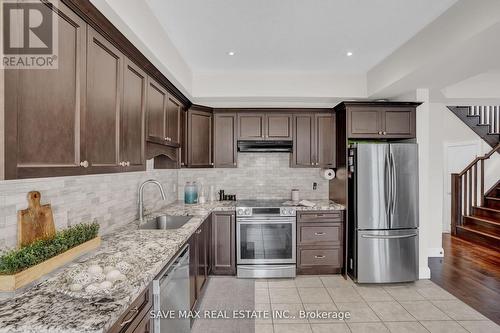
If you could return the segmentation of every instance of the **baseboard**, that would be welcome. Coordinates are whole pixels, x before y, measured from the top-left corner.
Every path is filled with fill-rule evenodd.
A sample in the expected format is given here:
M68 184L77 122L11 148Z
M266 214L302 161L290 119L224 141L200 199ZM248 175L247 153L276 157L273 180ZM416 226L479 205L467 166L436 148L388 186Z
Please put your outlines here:
M444 249L442 248L428 248L428 257L443 257L444 255Z
M428 266L420 266L419 269L419 279L430 279L431 275L431 274L430 270Z

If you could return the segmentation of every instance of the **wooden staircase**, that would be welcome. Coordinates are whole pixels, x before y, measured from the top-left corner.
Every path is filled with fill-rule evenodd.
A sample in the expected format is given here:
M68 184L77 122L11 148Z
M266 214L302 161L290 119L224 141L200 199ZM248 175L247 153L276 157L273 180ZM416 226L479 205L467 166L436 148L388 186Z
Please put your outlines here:
M466 124L479 136L492 147L495 147L500 141L500 106L448 106L449 109L460 119Z
M484 189L484 164L494 153L500 151L500 144L499 143L487 154L477 158L471 163L459 174L452 174L452 197L451 230L453 235L475 243L481 245L489 247L500 251L500 180L492 188L485 192Z

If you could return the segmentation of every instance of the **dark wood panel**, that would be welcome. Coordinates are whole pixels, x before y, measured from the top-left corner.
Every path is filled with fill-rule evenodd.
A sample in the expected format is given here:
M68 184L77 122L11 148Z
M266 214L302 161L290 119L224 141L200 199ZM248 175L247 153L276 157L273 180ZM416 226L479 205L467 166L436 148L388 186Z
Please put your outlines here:
M121 152L120 161L125 162L126 166L124 170L131 171L145 170L145 137L144 124L146 102L147 84L147 77L144 71L127 59L125 63L123 86L123 98L121 114Z
M429 267L431 271L431 280L467 304L498 324L500 324L500 252L471 243L449 235L450 234L443 234L443 240L444 258L429 258Z
M272 140L292 140L292 114L266 114L266 118L265 127L266 131L265 138Z
M170 94L168 96L166 108L166 124L167 128L166 132L169 139L168 141L179 145L180 139L179 135L180 133L180 114L182 111L182 104Z
M381 117L380 110L374 107L371 108L353 109L348 110L348 118L347 122L348 130L348 137L353 138L365 138L376 137L380 135L382 130L382 121Z
M343 238L343 223L298 223L297 230L298 237L297 238L299 245L320 245L341 246Z
M415 108L393 108L391 109L387 109L382 113L383 131L383 135L389 138L392 137L402 138L406 137L411 138L416 136L415 119L416 121Z
M315 117L316 152L317 159L316 161L320 167L329 168L334 168L336 165L336 133L335 114L332 113L328 114L317 114Z
M327 222L325 223L339 222L343 220L343 211L316 211L312 212L299 212L297 216L297 222L302 223L307 222L322 223Z
M212 273L218 275L233 275L236 273L235 248L235 214L231 212L224 213L218 212L212 214Z
M298 114L293 116L293 151L291 165L293 167L314 167L315 159L314 153L315 149L314 136L314 114L308 114L300 115Z
M303 246L297 248L297 273L302 274L333 274L338 273L341 271L343 263L342 256L343 252L342 247Z
M86 125L86 147L85 151L86 159L90 164L89 171L94 173L119 171L119 159L120 145L119 141L121 96L123 80L123 57L121 52L89 26L87 34L88 41L87 46L87 94Z
M149 313L147 313L133 330L132 332L135 333L152 333L153 331L152 326L152 324L153 326L151 317Z
M214 115L214 166L217 168L233 168L237 166L237 146L236 142L237 130L237 116L233 113L219 113Z
M201 111L194 109L190 109L188 112L188 167L212 167L212 112Z
M166 140L166 130L165 126L166 122L166 114L167 93L165 89L151 78L148 83L147 113L147 131L148 139L157 143L164 143Z
M265 137L265 114L261 113L238 113L238 123L239 133L238 138L241 140L263 140Z
M86 172L80 166L84 144L84 128L86 60L87 27L84 21L60 2L57 6L58 44L58 68L47 70L41 69L5 70L5 125L5 162L5 179L25 178L81 174ZM52 7L46 6L45 10L50 11Z
M133 332L136 327L142 323L144 316L147 316L149 319L149 312L153 304L152 286L150 284L131 304L127 310L121 315L115 323L108 331L108 333L129 333Z

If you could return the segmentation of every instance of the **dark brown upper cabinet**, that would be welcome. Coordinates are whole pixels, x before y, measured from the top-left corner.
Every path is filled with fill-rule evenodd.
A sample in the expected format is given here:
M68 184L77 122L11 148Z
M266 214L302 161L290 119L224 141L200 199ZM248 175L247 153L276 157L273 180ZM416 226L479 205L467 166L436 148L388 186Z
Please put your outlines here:
M332 113L306 113L302 114L295 114L293 117L293 152L291 156L291 167L326 167L328 168L335 167L336 146L335 123L335 115Z
M86 146L85 151L86 161L89 165L89 172L94 173L111 172L120 169L120 117L121 97L123 82L123 74L124 58L120 51L93 29L89 27L87 36L88 40L87 47L87 84L86 137Z
M79 165L84 159L83 154L85 143L85 96L87 25L83 20L59 1L55 7L42 7L47 11L57 8L58 41L59 49L57 69L37 69L5 70L5 179L74 175L84 173L84 168Z
M181 103L173 96L170 94L168 94L166 110L166 125L169 142L175 144L180 145L181 140L180 139L180 115L182 111L183 107Z
M414 138L416 135L416 107L419 103L397 103L397 102L381 104L376 102L372 103L353 103L344 103L347 114L347 134L348 138L396 139Z
M297 114L293 116L293 149L291 165L294 167L315 167L315 158L314 121L314 114Z
M237 115L234 113L216 113L214 116L214 166L217 168L232 168L237 166L237 146L236 142L237 132Z
M271 140L292 140L292 114L276 114L272 113L266 114L265 123L265 138Z
M332 168L336 166L336 118L334 113L319 113L315 115L315 125L316 149L315 154L316 160L315 162L317 166L327 168Z
M264 131L265 123L265 114L261 113L238 113L238 122L239 132L238 139L243 140L265 140L265 129Z
M292 114L266 113L249 113L243 112L238 114L238 123L239 131L238 140L292 140Z
M121 120L121 147L120 164L128 171L132 171L145 170L145 116L147 85L147 75L141 69L128 59L125 60Z
M198 106L192 106L187 113L187 167L213 167L212 152L212 110L209 108Z

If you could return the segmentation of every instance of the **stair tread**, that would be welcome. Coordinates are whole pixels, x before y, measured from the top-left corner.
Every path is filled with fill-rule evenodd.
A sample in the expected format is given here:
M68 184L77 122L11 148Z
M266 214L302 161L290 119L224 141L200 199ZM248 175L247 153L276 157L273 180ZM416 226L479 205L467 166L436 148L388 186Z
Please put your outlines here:
M500 198L488 196L486 197L485 198L485 199L497 201L500 201Z
M500 242L500 236L495 235L493 234L478 230L469 226L458 226L456 227L473 233L478 234L485 237L492 238Z
M497 213L500 213L500 210L498 209L496 209L488 207L477 206L473 206L473 208L477 209L484 210Z
M500 226L500 221L493 219L485 217L472 215L465 215L467 216L463 216L469 218L478 220L489 223L499 226Z

